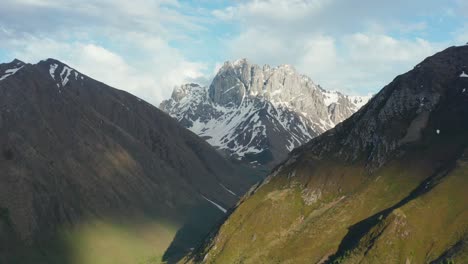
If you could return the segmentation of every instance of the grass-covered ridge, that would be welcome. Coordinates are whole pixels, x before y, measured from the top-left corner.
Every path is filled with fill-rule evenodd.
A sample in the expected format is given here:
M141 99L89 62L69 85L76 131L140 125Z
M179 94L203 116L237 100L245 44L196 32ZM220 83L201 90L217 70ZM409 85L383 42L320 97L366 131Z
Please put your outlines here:
M410 71L397 77L380 91L370 102L354 115L333 129L312 140L307 144L293 151L288 159L268 177L266 181L241 203L228 219L202 248L187 258L188 262L203 263L447 263L468 263L468 192L468 106L468 79L459 77L468 62L468 46L449 48L426 59Z
M401 157L389 163L373 174L368 174L361 163L343 165L330 159L318 161L311 157L303 157L292 169L284 168L281 174L274 177L243 202L224 224L215 238L195 262L214 263L425 263L448 260L463 263L467 261L465 241L468 235L468 193L464 190L468 184L466 155L456 139L442 139L431 146L413 146Z

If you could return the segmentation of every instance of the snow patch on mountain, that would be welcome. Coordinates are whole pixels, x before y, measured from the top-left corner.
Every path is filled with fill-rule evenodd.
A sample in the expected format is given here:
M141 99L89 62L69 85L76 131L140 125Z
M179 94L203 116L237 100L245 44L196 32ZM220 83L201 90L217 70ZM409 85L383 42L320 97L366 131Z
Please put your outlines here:
M53 80L54 79L55 81L55 72L58 66L58 64L54 63L55 64L51 64L49 69L49 73Z
M67 84L69 80L69 77L70 73L74 70L66 66L64 66L62 72L61 71L60 75L62 82L62 86L65 86Z
M50 77L55 81L56 81L56 85L58 88L63 87L64 87L70 82L68 81L74 80L76 81L80 79L83 80L83 77L79 72L72 68L62 63L52 59L49 59L44 62L48 64ZM74 78L72 77L74 74Z
M234 196L239 196L231 190L222 184L220 183L218 184L225 190Z
M357 108L356 111L362 107L370 101L370 99L374 96L371 94L364 96L349 96L349 98L351 101L355 106Z
M338 96L339 96L337 92L335 91L324 91L324 97L325 95L324 101L326 106L328 106L332 104L333 103L337 103L338 101Z
M224 208L220 205L211 200L203 195L201 195L204 199L212 204L224 213L227 213L227 209Z
M2 76L0 76L0 81L1 81L13 75L22 68L24 67L22 66L19 67L5 70L4 75Z

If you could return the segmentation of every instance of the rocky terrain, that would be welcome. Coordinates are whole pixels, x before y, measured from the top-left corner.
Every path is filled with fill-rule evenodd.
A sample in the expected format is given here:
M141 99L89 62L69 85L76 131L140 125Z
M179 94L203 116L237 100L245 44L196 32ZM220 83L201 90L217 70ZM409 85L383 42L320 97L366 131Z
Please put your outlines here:
M366 103L371 97L348 96L337 92L327 91L314 83L309 77L299 74L292 66L284 65L273 68L267 65L260 67L244 59L233 62L226 62L221 68L208 88L195 84L187 84L175 89L170 99L161 103L160 108L178 120L181 124L200 136L229 156L235 159L250 163L255 166L262 165L271 168L286 157L290 151L338 124L350 116Z
M197 243L256 180L250 169L234 166L207 143L155 107L132 95L101 83L56 60L49 59L35 64L26 64L18 60L0 65L0 263L145 263L160 260L167 247L171 244L163 259L170 260L183 254Z
M204 245L183 261L195 263L464 263L468 261L468 141L468 45L449 48L426 59L408 72L397 77L386 86L352 117L292 152L286 161L276 167L266 179L246 195L221 227L206 241Z

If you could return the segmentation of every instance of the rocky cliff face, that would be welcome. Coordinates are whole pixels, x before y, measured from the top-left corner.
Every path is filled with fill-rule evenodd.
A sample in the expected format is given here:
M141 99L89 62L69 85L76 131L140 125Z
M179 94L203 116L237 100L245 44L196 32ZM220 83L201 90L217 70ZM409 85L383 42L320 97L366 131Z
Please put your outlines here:
M105 263L134 263L142 259L152 258L154 254L162 254L174 237L176 229L185 223L185 229L191 230L192 237L188 238L179 233L181 245L175 239L173 247L179 254L187 249L209 229L253 182L250 172L235 166L226 160L206 142L178 124L175 120L155 107L132 95L101 83L56 60L49 59L34 65L23 63L17 60L6 64L0 64L0 238L0 263L100 263L98 259L79 259L82 246L90 244L89 257L92 251L102 249L95 257L107 256ZM101 246L106 245L115 249L117 239L144 230L145 236L137 236L133 242L151 245L151 251L138 250L142 255L130 259L131 247L123 248L119 255L121 259L115 259ZM125 230L117 234L100 229L102 222L118 223L118 228L139 223L133 231ZM77 230L77 236L58 243L60 249L50 244L68 233ZM81 224L100 222L92 225L93 231L84 240L87 233L79 228ZM204 220L191 224L195 212ZM159 239L149 241L144 238L151 234Z
M286 157L288 152L338 124L350 116L368 101L370 97L347 96L340 93L327 91L323 89L306 76L299 74L293 67L286 65L273 68L267 65L260 67L244 59L233 62L226 62L221 68L208 88L193 84L184 85L175 89L171 98L160 105L161 109L177 119L180 123L205 139L211 144L237 159L260 165L273 166Z
M187 262L206 263L452 263L464 263L468 261L468 196L466 190L468 184L468 46L449 48L426 59L410 71L397 77L380 91L370 102L350 118L304 145L294 150L286 161L279 165L264 182L250 192L220 228L202 248L189 258Z
M379 168L403 146L421 139L424 131L427 127L432 114L447 98L448 94L463 97L467 91L463 86L466 77L462 77L466 67L464 63L466 47L450 48L444 52L428 58L416 66L408 73L398 76L393 82L386 86L360 111L349 120L339 125L335 129L328 132L319 140L313 140L300 151L314 152L317 156L329 155L342 158L348 161L356 161L365 157L369 168ZM434 127L432 131L425 132L430 134L440 133L445 129L442 127Z

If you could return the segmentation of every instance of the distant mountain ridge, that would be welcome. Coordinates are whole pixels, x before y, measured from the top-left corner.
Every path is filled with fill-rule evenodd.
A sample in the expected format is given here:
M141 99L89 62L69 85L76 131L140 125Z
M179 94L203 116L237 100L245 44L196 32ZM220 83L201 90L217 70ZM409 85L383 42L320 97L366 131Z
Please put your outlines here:
M267 65L262 67L249 63L245 58L234 62L227 62L222 66L209 87L202 87L197 84L188 84L178 87L174 90L171 98L161 103L160 108L178 120L181 124L207 140L210 144L225 152L228 156L258 165L274 166L278 162L287 156L288 152L338 124L350 116L366 103L372 97L348 96L338 92L330 92L317 85L308 77L298 73L291 65L282 65L274 68Z

